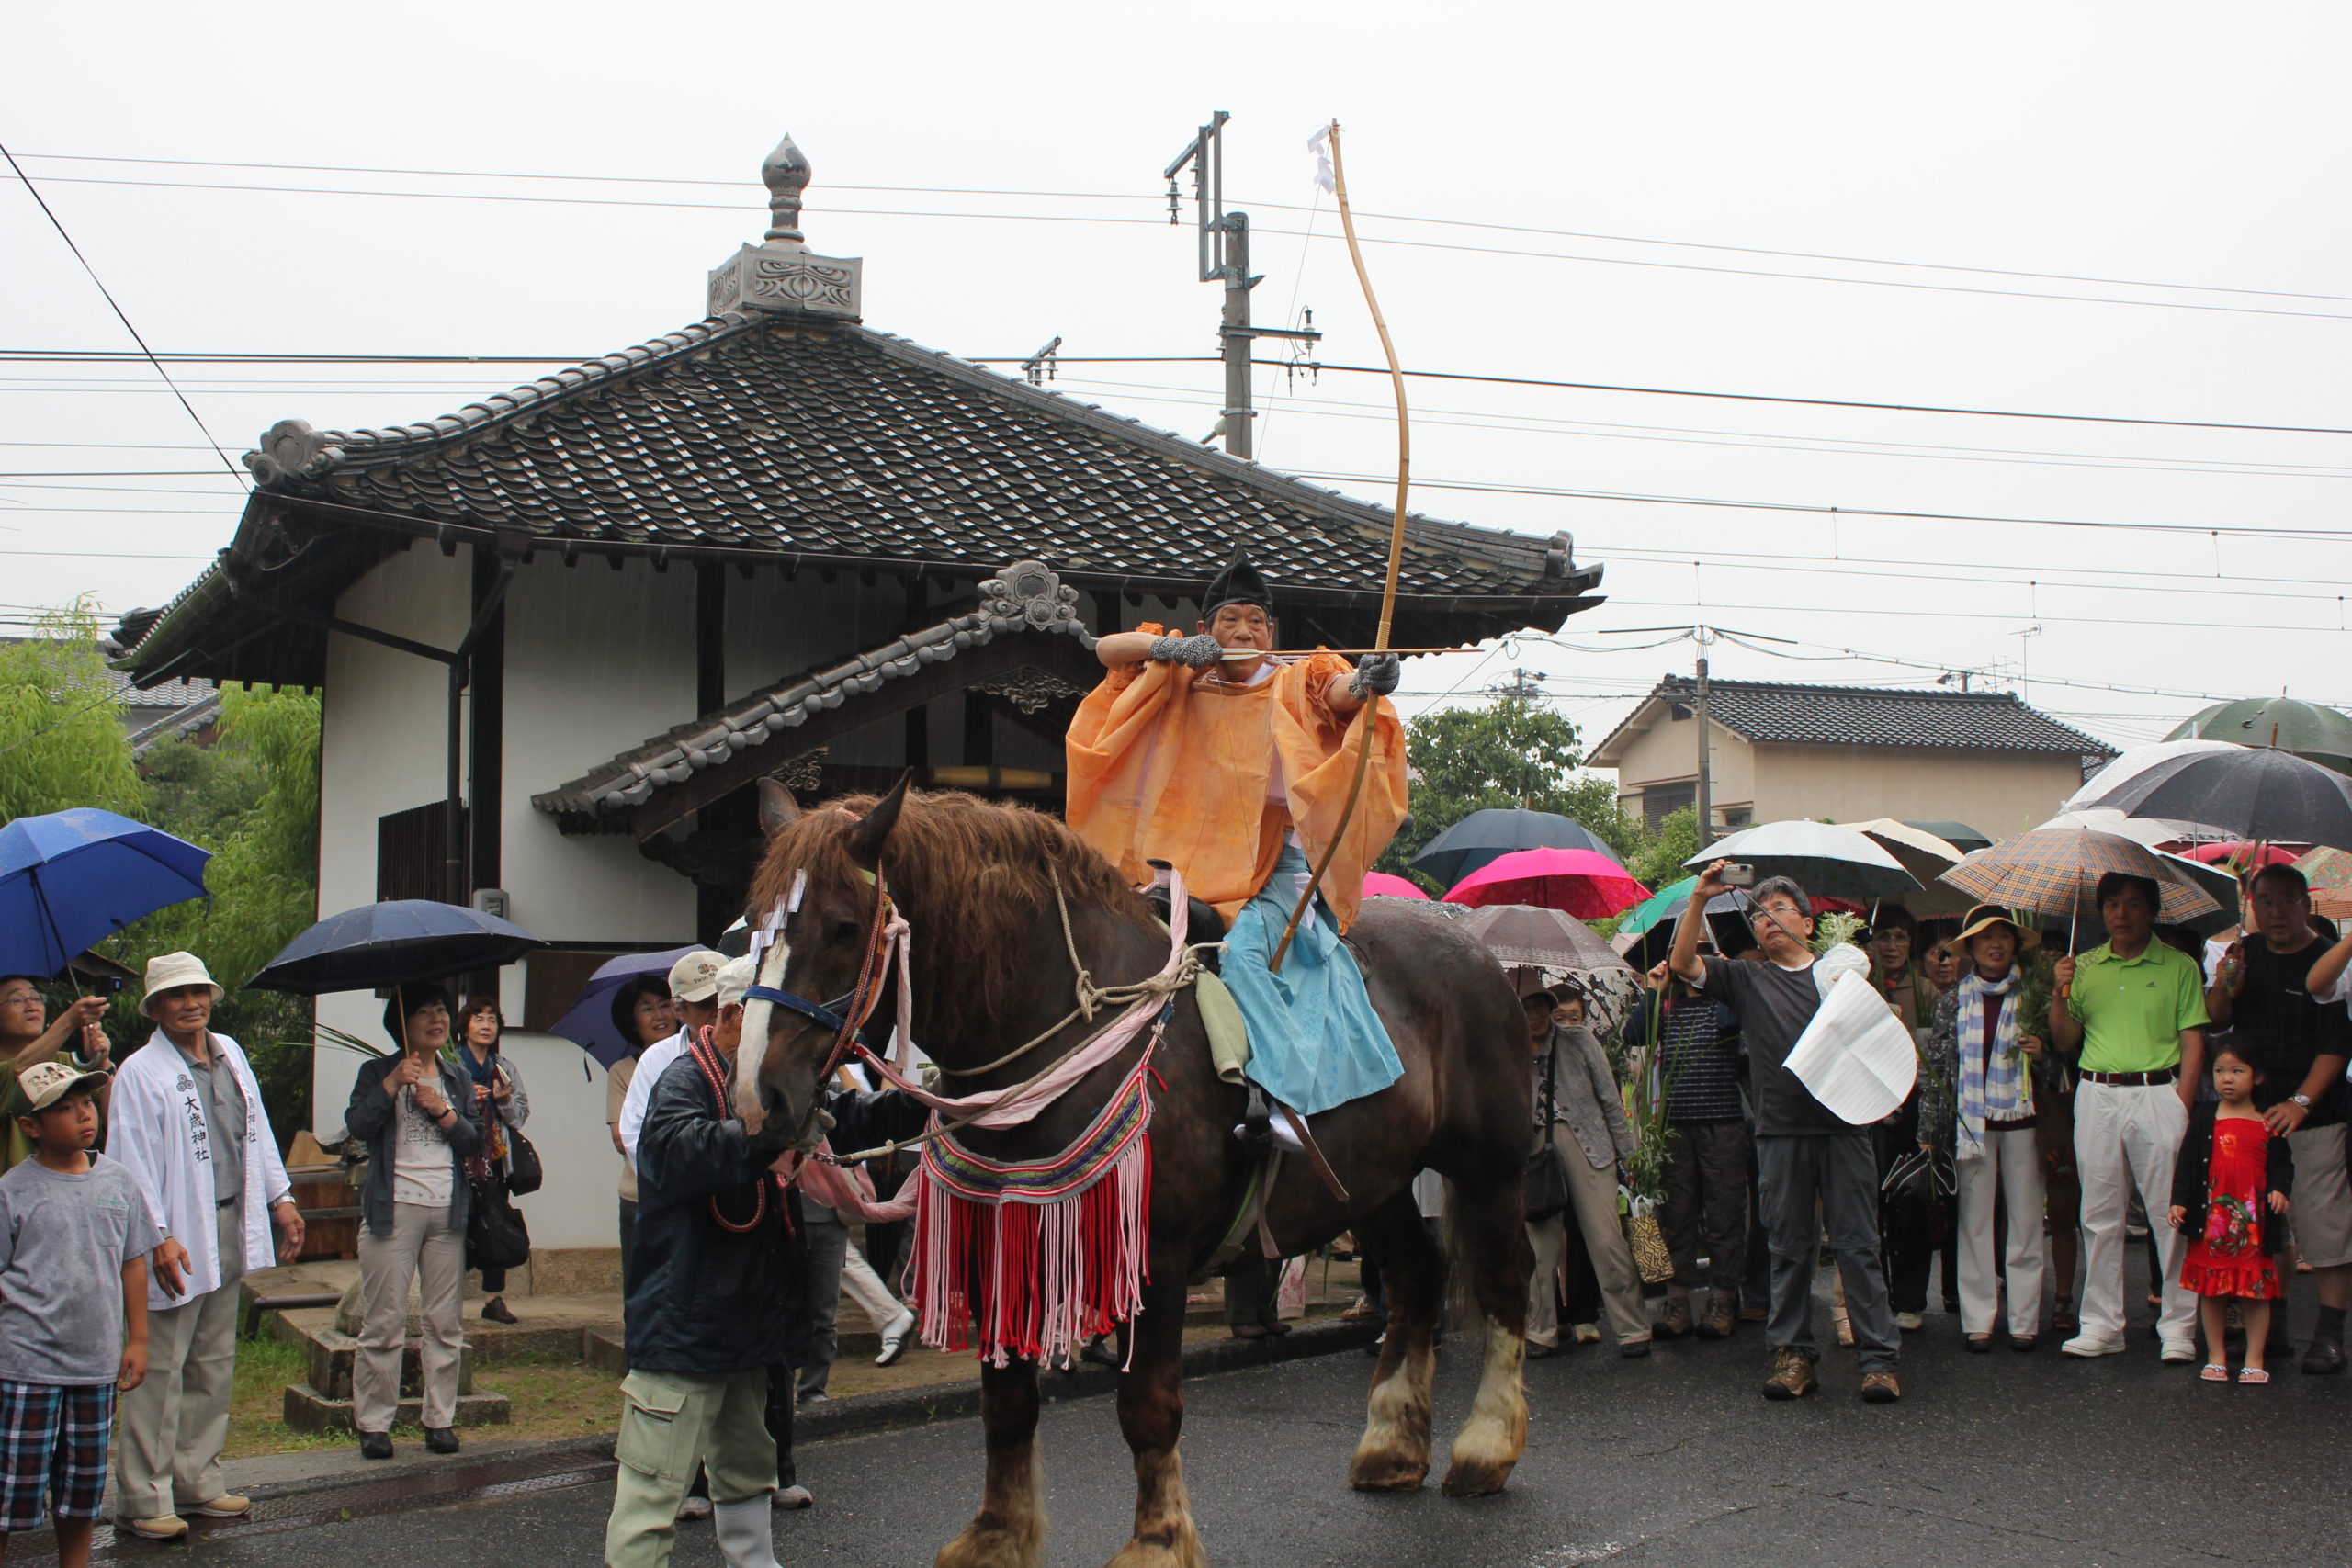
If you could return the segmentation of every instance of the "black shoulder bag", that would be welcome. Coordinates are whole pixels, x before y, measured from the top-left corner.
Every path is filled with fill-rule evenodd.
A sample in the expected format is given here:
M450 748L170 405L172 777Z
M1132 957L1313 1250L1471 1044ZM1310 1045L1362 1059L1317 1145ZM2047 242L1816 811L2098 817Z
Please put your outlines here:
M1567 1179L1557 1151L1554 1136L1557 1045L1556 1036L1549 1046L1542 1102L1542 1119L1537 1147L1529 1155L1524 1185L1524 1214L1529 1223L1542 1223L1562 1213L1571 1202Z

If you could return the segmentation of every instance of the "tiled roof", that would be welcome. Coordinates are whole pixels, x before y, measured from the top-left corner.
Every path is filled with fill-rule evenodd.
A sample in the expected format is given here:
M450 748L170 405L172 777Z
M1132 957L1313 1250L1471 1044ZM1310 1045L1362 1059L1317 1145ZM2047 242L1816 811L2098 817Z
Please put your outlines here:
M660 790L804 724L811 716L970 649L986 645L1001 636L1037 633L1070 636L1090 650L1096 640L1075 617L1076 590L1062 587L1055 574L1035 563L1017 563L982 585L979 609L905 636L839 665L779 682L627 751L573 781L532 797L534 807L548 814L594 816L643 804ZM779 763L795 754L794 747L779 747Z
M889 570L920 568L977 581L1010 559L1044 560L1081 587L1178 595L1193 592L1242 543L1289 601L1361 621L1378 602L1390 529L1386 510L852 322L729 313L420 424L340 433L282 421L244 460L259 479L231 555L290 570L275 581L277 594L329 601L372 562L359 541L438 536L445 547L498 534L533 549L628 553ZM1568 535L1532 537L1416 515L1408 520L1399 581L1398 627L1423 641L1491 636L1533 623L1552 627L1592 603L1601 569L1576 564ZM137 611L123 618L124 666L142 675L199 670L230 678L307 683L320 678L322 633L231 607L235 585L217 562L161 612ZM341 542L324 553L308 547L326 531Z
M2112 757L2113 747L2034 710L2012 694L1710 680L1708 714L1713 721L1755 743L1930 747ZM1595 765L1612 766L1619 743L1655 723L1663 705L1689 705L1696 684L1690 676L1669 675L1591 754Z

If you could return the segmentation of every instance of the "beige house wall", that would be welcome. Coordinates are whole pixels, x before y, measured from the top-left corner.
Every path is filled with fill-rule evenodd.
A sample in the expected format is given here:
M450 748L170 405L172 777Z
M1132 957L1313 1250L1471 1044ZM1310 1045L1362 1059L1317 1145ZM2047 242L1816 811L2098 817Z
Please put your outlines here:
M2071 755L1979 751L1952 749L1754 744L1713 725L1712 800L1720 824L1726 810L1749 809L1754 823L1804 818L1847 821L1878 818L1963 821L1996 839L2010 837L2049 818L2080 784L2080 762ZM1644 790L1651 784L1688 784L1696 778L1696 721L1662 721L1622 744L1617 772L1621 805L1638 815Z

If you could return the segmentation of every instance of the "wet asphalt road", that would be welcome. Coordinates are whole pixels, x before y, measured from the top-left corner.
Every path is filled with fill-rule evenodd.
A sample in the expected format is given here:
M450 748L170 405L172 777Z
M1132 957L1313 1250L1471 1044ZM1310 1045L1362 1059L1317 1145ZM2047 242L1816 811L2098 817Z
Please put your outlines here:
M1216 1564L1396 1568L1498 1564L1919 1565L2352 1564L2352 1378L2285 1376L2267 1389L2201 1385L2191 1369L2160 1367L2143 1326L2127 1356L2078 1363L2054 1352L1964 1354L1953 1318L1931 1314L1926 1332L1906 1337L1902 1404L1864 1406L1850 1350L1826 1353L1823 1392L1800 1404L1770 1404L1757 1393L1768 1359L1756 1325L1729 1343L1681 1342L1636 1361L1591 1348L1530 1365L1531 1446L1508 1494L1481 1501L1351 1494L1342 1477L1359 1429L1370 1361L1353 1352L1208 1378L1191 1383L1183 1449L1198 1525ZM977 1423L962 1421L808 1446L799 1461L818 1507L776 1517L776 1552L783 1564L924 1565L975 1506L981 1470ZM608 1489L582 1486L198 1544L195 1561L243 1567L596 1563ZM1131 1472L1107 1399L1051 1405L1043 1423L1054 1564L1102 1564L1125 1540L1132 1506ZM1441 1453L1468 1404L1476 1364L1459 1345L1442 1353L1437 1392ZM707 1524L683 1529L676 1562L695 1568L720 1562ZM2310 1322L2308 1289L2297 1292L2295 1326Z

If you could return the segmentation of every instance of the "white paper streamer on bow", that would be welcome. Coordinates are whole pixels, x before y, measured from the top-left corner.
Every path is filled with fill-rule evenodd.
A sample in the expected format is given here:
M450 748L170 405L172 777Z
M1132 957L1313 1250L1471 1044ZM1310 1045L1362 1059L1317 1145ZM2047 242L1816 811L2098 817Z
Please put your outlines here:
M1317 155L1317 164L1313 182L1327 193L1336 193L1335 174L1329 152L1329 124L1326 123L1306 142L1306 149Z

